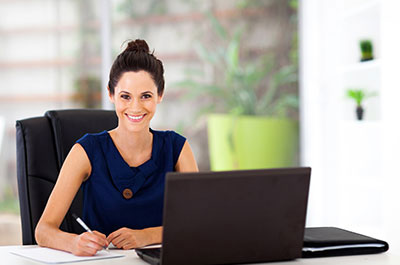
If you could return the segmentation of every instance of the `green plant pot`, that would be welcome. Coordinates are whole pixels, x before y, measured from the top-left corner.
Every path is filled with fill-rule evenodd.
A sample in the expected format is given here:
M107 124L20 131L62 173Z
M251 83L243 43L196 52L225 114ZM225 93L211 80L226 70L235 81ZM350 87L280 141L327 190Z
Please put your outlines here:
M236 116L220 114L213 114L208 117L208 131L209 149L211 170L216 171L224 170L270 168L296 166L297 162L298 142L298 122L288 119L282 119L268 118L253 116Z
M224 170L228 170L238 168L236 161L233 143L233 117L229 115L212 114L208 116L208 144L209 148L210 164L211 170L215 171Z

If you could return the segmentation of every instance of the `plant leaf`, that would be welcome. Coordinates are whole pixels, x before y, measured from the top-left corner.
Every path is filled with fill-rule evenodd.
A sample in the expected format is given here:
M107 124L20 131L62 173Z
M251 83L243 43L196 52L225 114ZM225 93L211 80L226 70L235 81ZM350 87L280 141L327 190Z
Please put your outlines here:
M228 46L226 56L226 61L229 68L228 70L230 71L234 71L238 68L239 62L239 46L241 34L241 31L237 31L234 36L234 37Z
M207 62L211 63L213 65L217 64L218 60L218 56L205 48L203 44L199 43L196 43L194 47L197 55L204 61Z
M206 15L210 20L214 30L218 35L221 38L225 40L228 39L228 35L226 31L219 21L218 20L211 11L206 12Z

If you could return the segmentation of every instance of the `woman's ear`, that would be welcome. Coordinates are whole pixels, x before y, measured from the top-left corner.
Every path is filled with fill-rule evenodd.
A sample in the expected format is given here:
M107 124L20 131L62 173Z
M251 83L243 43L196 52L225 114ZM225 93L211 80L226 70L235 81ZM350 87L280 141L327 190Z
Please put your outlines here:
M161 103L163 98L163 95L158 95L158 98L157 103Z
M109 97L109 98L112 103L116 103L114 101L114 94L112 94L109 87L107 86Z

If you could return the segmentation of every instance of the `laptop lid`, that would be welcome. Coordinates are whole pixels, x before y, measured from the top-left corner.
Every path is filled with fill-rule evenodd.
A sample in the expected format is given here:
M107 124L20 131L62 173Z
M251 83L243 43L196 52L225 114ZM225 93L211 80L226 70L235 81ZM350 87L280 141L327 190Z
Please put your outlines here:
M311 168L286 168L278 169L214 172L183 173L173 172L167 174L163 218L163 242L161 254L161 264L165 265L196 264L221 264L286 260L301 257Z

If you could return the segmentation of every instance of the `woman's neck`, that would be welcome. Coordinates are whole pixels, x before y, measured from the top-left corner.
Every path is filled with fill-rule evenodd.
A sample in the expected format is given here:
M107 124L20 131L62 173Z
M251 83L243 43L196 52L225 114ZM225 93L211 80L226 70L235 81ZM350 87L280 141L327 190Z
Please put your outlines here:
M137 152L145 151L152 147L153 135L150 131L150 129L144 130L137 132L128 131L118 127L113 130L109 132L113 140L119 148L127 150L133 150L133 148Z

